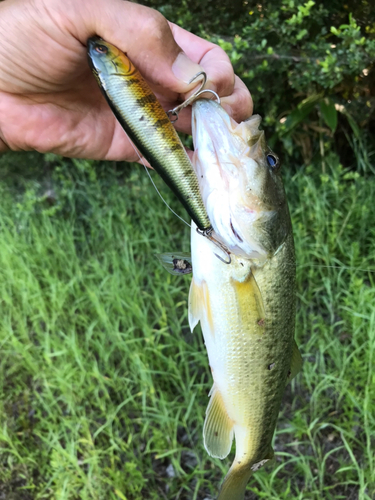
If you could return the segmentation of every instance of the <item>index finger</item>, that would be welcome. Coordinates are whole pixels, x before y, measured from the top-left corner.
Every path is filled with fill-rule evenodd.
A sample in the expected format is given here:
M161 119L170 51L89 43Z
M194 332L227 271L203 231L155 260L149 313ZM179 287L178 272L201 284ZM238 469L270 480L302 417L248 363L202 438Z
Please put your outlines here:
M169 23L174 38L177 43L191 60L197 63L204 68L208 78L206 87L216 91L220 97L224 97L226 108L229 113L235 120L239 122L244 120L251 116L253 109L253 103L250 92L245 85L235 74L230 60L225 51L215 44L207 41L187 31L173 23Z

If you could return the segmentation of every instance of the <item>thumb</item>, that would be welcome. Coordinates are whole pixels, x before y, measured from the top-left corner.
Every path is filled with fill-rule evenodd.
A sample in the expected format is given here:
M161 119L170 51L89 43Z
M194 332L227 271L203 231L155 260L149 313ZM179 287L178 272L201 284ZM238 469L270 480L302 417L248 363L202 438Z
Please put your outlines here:
M72 20L77 30L75 35L84 45L89 36L98 35L116 46L126 54L141 73L150 83L170 90L177 93L186 93L197 85L196 81L189 84L190 80L199 72L203 70L201 66L189 59L176 42L166 19L156 10L131 2L120 0L82 0L78 2L74 1L70 12L74 13L78 7L83 23ZM82 24L86 27L82 31ZM63 5L66 13L66 4Z

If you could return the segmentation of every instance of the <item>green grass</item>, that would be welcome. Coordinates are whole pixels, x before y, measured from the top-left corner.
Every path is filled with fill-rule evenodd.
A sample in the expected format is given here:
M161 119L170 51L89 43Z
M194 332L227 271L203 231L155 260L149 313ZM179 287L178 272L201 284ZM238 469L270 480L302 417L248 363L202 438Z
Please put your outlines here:
M190 333L187 320L187 300L190 277L171 277L156 261L154 253L189 249L189 230L165 208L140 166L62 160L51 156L9 154L0 158L0 305L0 391L0 497L9 500L51 499L62 500L157 500L161 499L196 500L212 499L234 455L223 461L209 459L202 445L202 429L211 381L204 345L199 332ZM286 390L275 439L276 461L254 475L246 499L371 499L375 498L375 178L345 173L334 156L327 159L327 175L322 176L313 167L302 168L293 176L285 169L285 180L293 219L298 261L298 309L296 335L304 361L303 370ZM175 210L185 216L175 201L163 190Z

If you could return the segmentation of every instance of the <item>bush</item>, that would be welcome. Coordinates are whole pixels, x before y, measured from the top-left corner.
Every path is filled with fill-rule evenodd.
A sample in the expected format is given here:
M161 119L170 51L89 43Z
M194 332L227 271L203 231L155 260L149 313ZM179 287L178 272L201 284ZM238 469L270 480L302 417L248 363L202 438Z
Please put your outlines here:
M367 1L328 2L307 0L233 1L229 3L224 0L202 2L185 0L177 6L158 0L148 0L141 2L161 11L168 19L197 34L218 44L228 53L236 72L244 81L252 93L256 112L264 117L263 125L268 131L271 146L278 150L282 149L286 158L294 157L296 161L310 161L314 155L323 156L332 148L339 152L342 161L348 168L352 166L354 143L372 142L369 149L374 149L375 110L375 12Z

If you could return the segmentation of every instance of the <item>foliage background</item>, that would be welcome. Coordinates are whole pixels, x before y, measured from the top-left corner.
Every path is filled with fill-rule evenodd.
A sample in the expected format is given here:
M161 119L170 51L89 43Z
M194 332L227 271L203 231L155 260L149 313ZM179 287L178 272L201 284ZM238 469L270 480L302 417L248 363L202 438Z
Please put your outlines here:
M0 500L212 500L231 460L210 460L202 445L202 428L211 378L201 335L189 332L187 318L188 277L171 277L157 263L153 253L189 249L189 233L161 202L139 165L71 160L49 155L8 153L0 158ZM284 160L284 179L293 221L297 255L298 304L296 338L304 359L303 371L286 389L274 442L276 461L253 476L245 499L291 500L373 500L375 496L375 309L374 52L375 14L370 2L224 1L184 1L177 3L147 2L173 21L221 45L253 93L256 112L262 115L272 146ZM175 199L155 177L156 184L174 210L185 216Z
M149 0L141 3L157 8L170 20L191 31L220 45L228 53L236 72L244 81L253 95L255 112L263 116L263 123L272 146L281 153L285 161L295 165L310 161L316 156L325 156L330 149L336 151L345 166L356 168L356 158L352 151L363 143L370 143L369 149L374 149L375 126L375 10L371 1L362 0L330 1L270 0L266 1L210 0L203 2L192 0L184 0L178 3L161 0Z

